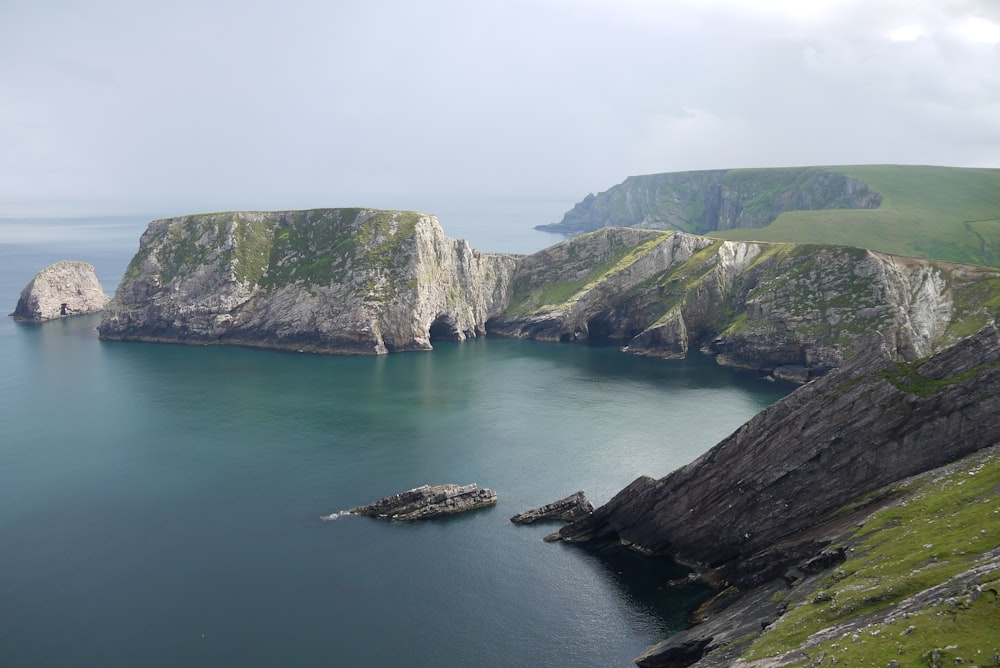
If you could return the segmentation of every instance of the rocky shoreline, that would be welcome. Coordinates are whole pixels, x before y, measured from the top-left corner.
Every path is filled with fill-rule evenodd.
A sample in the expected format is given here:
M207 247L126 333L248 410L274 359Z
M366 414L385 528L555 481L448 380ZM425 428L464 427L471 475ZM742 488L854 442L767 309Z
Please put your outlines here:
M488 333L544 341L604 341L618 343L626 353L677 359L699 350L715 355L718 363L802 382L818 377L869 346L873 331L882 336L882 347L892 359L911 360L936 352L985 324L993 314L985 307L1000 278L998 270L891 256L855 248L725 241L685 233L609 227L565 241L528 256L480 253L463 240L448 239L434 216L415 212L362 209L320 209L307 211L215 213L152 221L98 329L103 339L198 344L226 344L329 354L381 354L432 349L434 340L459 341Z
M910 364L897 363L874 351L805 386L765 410L698 459L660 479L641 477L592 513L559 529L557 539L579 543L612 539L646 554L667 556L689 566L724 594L702 610L700 624L647 651L638 661L641 666L730 665L707 657L753 635L782 615L784 607L766 604L777 592L828 572L848 557L840 536L877 510L898 499L894 483L942 467L1000 443L1000 332L992 325L934 356Z

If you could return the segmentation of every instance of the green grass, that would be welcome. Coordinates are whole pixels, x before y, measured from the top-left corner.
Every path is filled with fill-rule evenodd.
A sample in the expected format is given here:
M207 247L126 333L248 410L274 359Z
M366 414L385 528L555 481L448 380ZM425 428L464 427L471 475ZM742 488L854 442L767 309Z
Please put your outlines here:
M818 591L825 595L817 601L815 596L797 602L749 648L744 658L753 659L778 655L801 646L812 634L842 622L880 611L889 611L901 601L968 569L986 553L1000 546L1000 456L973 455L949 473L923 476L905 486L903 501L875 513L843 537L842 544L849 547L849 559L821 581ZM994 666L993 658L1000 649L1000 635L995 631L1000 617L1000 569L980 578L982 593L972 591L894 622L881 622L821 643L808 652L810 659L835 657L841 665L885 666L894 659L901 666L929 665L924 658L936 649L951 657L962 657L969 663Z
M510 304L504 315L508 318L545 310L563 308L576 296L584 293L609 277L623 270L645 255L672 234L668 232L664 232L634 246L623 245L618 239L607 258L587 268L586 273L578 278L570 281L561 281L530 279L536 286L532 287L515 284ZM589 260L585 257L581 257L577 249L581 241L573 240L567 250L566 265L583 265ZM564 267L545 267L545 274L557 275Z
M938 167L882 165L836 167L826 168L863 182L884 197L879 209L835 209L785 212L767 227L713 232L709 236L737 240L749 240L828 244L863 247L899 255L937 259L956 263L1000 266L1000 169L967 169Z

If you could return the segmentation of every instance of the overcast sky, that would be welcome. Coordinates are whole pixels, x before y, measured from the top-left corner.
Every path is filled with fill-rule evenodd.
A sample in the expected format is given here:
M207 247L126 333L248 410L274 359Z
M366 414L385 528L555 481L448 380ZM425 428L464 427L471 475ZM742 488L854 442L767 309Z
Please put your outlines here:
M152 212L165 215L214 210L361 206L413 208L450 200L555 199L571 203L635 174L715 168L884 163L1000 167L1000 0L506 0L494 2L399 0L1 0L0 5L0 216Z

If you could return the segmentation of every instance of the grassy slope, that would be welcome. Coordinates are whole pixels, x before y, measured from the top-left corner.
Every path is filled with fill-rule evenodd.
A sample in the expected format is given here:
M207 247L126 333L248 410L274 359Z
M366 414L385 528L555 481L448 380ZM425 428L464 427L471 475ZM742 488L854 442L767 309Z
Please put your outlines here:
M834 210L786 212L767 227L714 232L709 235L728 239L831 244L864 247L900 255L938 259L957 263L1000 266L1000 169L969 169L936 167L885 165L834 167L829 169L864 182L884 197L879 210Z
M926 666L936 650L942 662L951 666L957 657L976 665L998 665L1000 658L1000 568L974 578L973 589L906 615L893 620L893 611L901 601L964 571L1000 545L1000 456L995 449L974 455L943 472L928 473L896 486L902 501L874 514L842 538L850 553L848 560L828 575L807 595L791 593L788 612L755 641L743 658L751 660L781 654L801 645L813 634L859 617L876 616L869 624L840 633L806 649L807 663L852 665L885 666L895 660L899 666Z

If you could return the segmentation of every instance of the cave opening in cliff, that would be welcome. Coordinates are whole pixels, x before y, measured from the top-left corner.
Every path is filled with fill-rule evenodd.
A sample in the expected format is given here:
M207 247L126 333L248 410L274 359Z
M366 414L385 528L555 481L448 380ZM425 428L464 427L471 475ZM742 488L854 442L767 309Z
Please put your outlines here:
M429 329L428 338L432 341L456 341L460 340L459 333L454 323L448 316L442 315L432 322Z
M593 342L597 343L621 339L622 334L620 324L613 321L610 318L599 316L588 321L587 326L589 339Z

